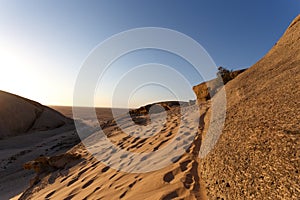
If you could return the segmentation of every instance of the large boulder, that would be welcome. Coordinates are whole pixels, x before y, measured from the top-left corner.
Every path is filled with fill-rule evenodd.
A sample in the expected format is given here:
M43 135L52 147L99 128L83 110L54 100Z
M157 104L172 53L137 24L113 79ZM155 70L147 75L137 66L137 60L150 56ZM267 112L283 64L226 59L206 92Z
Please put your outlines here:
M64 125L67 123L71 123L72 121L53 109L49 108L38 103L25 98L2 91L0 91L0 138L21 134L33 131L41 131L53 129Z

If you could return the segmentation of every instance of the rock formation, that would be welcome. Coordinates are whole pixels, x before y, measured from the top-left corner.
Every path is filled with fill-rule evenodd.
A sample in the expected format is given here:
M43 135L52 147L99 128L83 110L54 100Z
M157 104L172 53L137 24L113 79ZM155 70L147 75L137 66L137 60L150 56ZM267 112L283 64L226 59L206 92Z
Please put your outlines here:
M299 184L300 178L299 174L300 162L300 95L300 14L292 23L277 44L272 48L268 54L253 66L226 85L227 105L226 123L222 134L215 147L201 163L201 177L206 183L207 192L210 199L299 199L300 195Z
M0 103L1 107L0 118L0 138L6 137L14 135L21 134L32 131L40 131L53 129L62 126L67 123L71 123L72 121L54 110L38 103L25 98L2 91L0 91Z
M212 98L214 94L216 94L221 87L230 80L232 80L245 71L247 70L245 69L241 69L243 70L238 70L230 72L228 72L228 77L226 77L226 81L223 79L225 79L224 77L220 77L206 82L201 83L193 87L193 91L195 92L197 99L198 103L204 102Z

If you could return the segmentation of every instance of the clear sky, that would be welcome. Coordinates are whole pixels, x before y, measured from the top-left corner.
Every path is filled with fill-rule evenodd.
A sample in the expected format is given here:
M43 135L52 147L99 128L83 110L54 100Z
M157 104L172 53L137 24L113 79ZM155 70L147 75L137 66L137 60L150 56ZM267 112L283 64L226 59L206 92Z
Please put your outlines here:
M91 51L101 42L113 35L129 29L143 27L162 27L172 29L186 34L201 44L207 51L213 59L217 66L222 66L232 69L248 67L254 64L271 48L284 32L288 25L300 12L300 0L278 0L274 1L266 0L217 0L196 1L172 0L126 0L122 1L106 0L93 1L63 0L46 0L42 1L36 0L17 1L13 0L0 0L0 89L20 95L48 105L72 105L74 84L78 73L82 64ZM193 70L187 70L177 64L182 62L171 58L166 54L155 51L137 53L130 59L130 55L122 64L116 65L113 74L120 74L126 64L133 67L137 64L152 62L165 63L166 59L170 65L178 65L174 67L186 75L193 85L202 81L193 76ZM164 96L163 91L148 89L149 93L142 92L136 95L136 101L130 100L132 106L136 106L156 100L167 100L169 96ZM97 106L111 106L111 92L105 91L97 101ZM163 55L168 58L159 59ZM143 61L136 61L139 57Z

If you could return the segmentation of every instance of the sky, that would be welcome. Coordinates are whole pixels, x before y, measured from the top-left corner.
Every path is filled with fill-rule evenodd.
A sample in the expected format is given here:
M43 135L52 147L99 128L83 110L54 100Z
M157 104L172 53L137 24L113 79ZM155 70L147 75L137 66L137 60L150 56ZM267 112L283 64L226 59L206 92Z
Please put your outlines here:
M122 1L106 0L93 1L65 0L28 0L24 1L6 0L0 0L0 89L34 100L46 105L73 105L74 88L79 72L93 50L110 37L121 32L136 28L151 27L160 27L174 30L184 34L196 41L202 46L212 59L216 66L222 66L233 70L252 66L256 62L264 56L282 35L290 23L300 12L300 0L278 0L274 1L264 0L227 0L186 1L180 0L126 0ZM171 53L153 49L146 49L129 53L112 63L106 76L96 86L94 101L96 106L103 107L115 106L120 107L128 106L135 107L155 101L164 100L172 100L177 95L180 101L194 98L191 90L183 94L179 93L187 86L178 81L176 86L180 86L177 92L172 91L155 84L143 86L140 82L150 77L160 78L157 74L152 76L151 69L157 69L158 63L169 66L177 72L164 73L165 79L175 86L173 80L180 80L181 75L185 77L190 85L195 85L203 81L187 61ZM138 66L143 66L145 71L137 70L137 74L126 77L129 71ZM130 86L130 94L125 93ZM115 89L116 85L121 85L119 89ZM120 82L123 77L127 82ZM114 91L120 91L116 95Z

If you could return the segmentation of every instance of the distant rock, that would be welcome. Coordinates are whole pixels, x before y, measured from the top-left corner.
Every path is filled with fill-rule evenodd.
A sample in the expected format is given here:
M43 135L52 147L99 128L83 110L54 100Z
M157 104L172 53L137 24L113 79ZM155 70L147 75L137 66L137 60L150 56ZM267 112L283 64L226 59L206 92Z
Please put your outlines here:
M0 138L21 134L34 131L41 131L54 129L62 126L68 123L72 123L72 120L68 119L58 112L48 107L42 105L38 103L22 97L2 91L0 91L0 106L1 104L0 113Z
M130 114L133 115L144 115L149 114L150 108L152 113L158 113L163 111L164 110L168 111L169 110L172 108L181 106L190 104L189 103L189 102L171 101L167 101L163 102L159 102L146 105L139 108L130 110Z
M150 122L149 119L149 114L154 114L159 113L164 111L168 111L175 108L180 108L180 106L186 106L194 103L192 100L188 102L178 101L172 101L158 102L146 105L139 108L130 110L129 112L132 119L136 124L142 125L146 125Z

